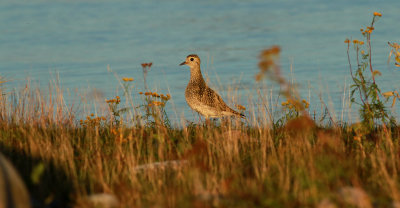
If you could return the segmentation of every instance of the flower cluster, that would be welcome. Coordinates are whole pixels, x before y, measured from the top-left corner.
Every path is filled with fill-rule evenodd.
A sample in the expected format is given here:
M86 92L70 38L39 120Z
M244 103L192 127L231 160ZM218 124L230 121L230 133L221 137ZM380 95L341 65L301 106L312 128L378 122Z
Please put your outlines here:
M89 126L96 126L100 125L101 121L105 121L107 119L104 117L95 117L93 113L89 116L87 116L85 120L80 120L80 124L82 125Z
M121 143L125 143L132 139L132 137L131 136L127 136L129 137L124 136L124 132L123 128L119 127L114 127L110 129L110 133L114 136L116 142Z
M135 80L132 78L124 77L121 79L125 82L130 82Z
M283 101L281 105L286 108L291 109L300 110L299 105L303 105L303 107L307 109L308 107L309 109L309 102L307 102L307 101L303 99L301 102L300 104L300 102L295 100L290 99L288 100L284 102Z
M272 70L276 73L278 72L279 68L278 64L281 50L279 46L272 46L272 47L261 52L260 59L260 61L258 65L261 71L255 76L256 81L260 81L263 77L265 73Z
M240 111L245 111L246 109L247 108L242 105L238 105L240 104L236 105L237 109Z
M378 12L374 12L373 14L374 16L378 16L381 17L382 15L382 14Z
M116 96L115 99L106 100L106 103L112 103L119 104L120 102L121 101L119 96Z
M360 41L356 39L352 41L354 45L364 45L364 41ZM345 43L350 44L351 41L347 38L346 39L344 42Z
M361 28L360 30L362 34L363 35L367 34L371 34L374 29L376 29L372 26L373 24L372 22L372 25L367 27L366 28L366 29ZM374 12L374 19L373 23L374 22L376 17L381 17L382 15L382 14L378 12ZM349 43L347 42L346 41L348 40L346 39L345 44L346 43Z
M309 102L307 102L307 101L303 99L302 102L303 103L305 108L309 108Z
M152 62L148 62L150 63L143 63L140 65L144 68L149 67L149 69L152 65Z
M364 43L364 41L360 41L355 39L354 41L353 39L353 44L354 44L357 45L355 44L363 45Z
M372 32L375 28L373 27L368 27L364 30L365 29L360 29L361 32L363 36L364 35L367 33L367 34L371 34Z
M161 98L162 100L166 101L170 100L171 96L170 94L165 94L167 95L161 94L159 94L155 92L140 92L138 93L142 95L143 93L146 96L157 98Z
M156 101L152 101L152 102L147 105L150 106L159 106L164 107L165 105L165 103L163 102Z

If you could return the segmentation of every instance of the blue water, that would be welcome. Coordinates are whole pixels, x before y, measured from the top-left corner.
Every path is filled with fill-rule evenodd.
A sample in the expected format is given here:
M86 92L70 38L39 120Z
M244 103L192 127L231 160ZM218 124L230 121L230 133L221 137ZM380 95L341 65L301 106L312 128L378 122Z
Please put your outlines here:
M357 0L353 1L296 0L266 1L257 0L245 1L214 0L194 1L171 0L167 1L150 0L146 1L91 1L87 0L67 1L20 1L2 0L0 4L0 75L12 81L7 84L7 88L18 88L24 85L27 77L44 88L59 74L63 88L83 93L95 88L103 93L106 99L115 96L119 81L107 69L107 65L121 77L133 77L137 93L143 89L141 62L153 62L153 66L148 75L149 87L162 93L170 93L173 98L169 108L179 116L183 113L189 120L195 118L184 100L184 90L189 78L189 69L178 66L188 54L196 53L201 57L203 72L208 75L209 81L228 101L228 87L238 88L238 102L244 105L248 104L249 96L257 96L254 75L258 72L257 63L260 51L272 45L278 45L282 47L281 67L287 76L292 63L296 82L300 84L301 95L306 98L311 93L311 99L319 102L318 94L321 93L326 102L332 101L334 110L341 111L341 97L346 80L349 85L349 77L346 51L345 38L361 39L360 28L367 26L370 22L374 11L381 12L383 16L376 24L372 39L374 68L382 72L383 76L378 78L378 83L384 91L399 89L400 71L395 70L393 64L388 65L387 61L389 50L388 41L400 42L400 0L376 1ZM268 88L274 85L268 79L265 84ZM311 107L319 108L311 103Z

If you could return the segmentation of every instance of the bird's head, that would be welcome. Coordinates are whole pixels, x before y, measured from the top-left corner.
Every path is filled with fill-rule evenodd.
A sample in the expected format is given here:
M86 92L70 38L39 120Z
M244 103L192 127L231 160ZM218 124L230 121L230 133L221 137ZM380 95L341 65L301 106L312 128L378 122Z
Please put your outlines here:
M185 61L180 64L181 65L187 65L191 68L195 67L200 66L200 59L196 54L192 54L187 56Z

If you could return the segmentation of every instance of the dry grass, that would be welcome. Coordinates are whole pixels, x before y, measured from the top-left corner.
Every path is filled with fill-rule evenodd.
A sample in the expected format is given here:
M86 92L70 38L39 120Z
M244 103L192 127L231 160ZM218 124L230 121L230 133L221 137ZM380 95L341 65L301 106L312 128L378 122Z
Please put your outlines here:
M111 112L105 113L106 120L81 126L76 116L81 110L74 105L66 106L61 90L56 85L48 91L55 93L47 94L29 87L1 98L0 111L0 149L16 166L27 185L34 202L40 206L48 204L90 206L86 196L96 193L111 193L117 197L121 207L302 207L333 205L339 206L386 207L399 200L399 183L398 177L400 153L398 140L399 130L393 127L387 136L379 128L358 140L356 129L345 125L329 126L318 126L305 115L289 120L282 125L274 125L269 118L271 104L262 98L257 98L264 101L257 110L249 110L249 122L225 121L217 123L187 125L183 128L166 126L163 122L150 122L146 120L130 125L126 122L117 126ZM46 168L41 172L35 171L40 163ZM136 118L145 112L138 111L133 117Z

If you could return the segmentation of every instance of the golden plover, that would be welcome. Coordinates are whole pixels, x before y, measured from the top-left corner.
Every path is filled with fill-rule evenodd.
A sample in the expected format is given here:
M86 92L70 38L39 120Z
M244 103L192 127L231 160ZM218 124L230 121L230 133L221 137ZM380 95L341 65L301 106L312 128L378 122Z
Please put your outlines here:
M245 117L244 115L230 108L214 90L207 86L207 85L203 78L200 68L200 59L196 54L192 54L187 56L185 61L179 65L188 65L190 68L190 80L186 88L185 93L185 97L187 102L190 107L197 112L205 117L206 119L215 117L230 116Z

